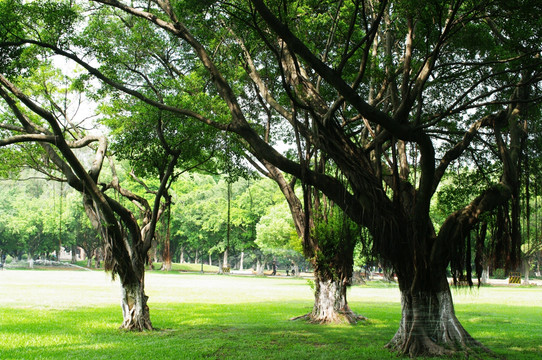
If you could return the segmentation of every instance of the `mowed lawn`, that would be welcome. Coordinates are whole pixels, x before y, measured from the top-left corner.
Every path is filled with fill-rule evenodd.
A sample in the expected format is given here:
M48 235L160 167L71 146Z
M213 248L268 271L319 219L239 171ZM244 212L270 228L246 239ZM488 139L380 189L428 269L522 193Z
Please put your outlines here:
M152 272L147 274L146 284L152 321L157 330L152 332L136 333L117 330L121 320L119 284L102 271L74 271L0 270L0 359L299 359L397 359L396 355L387 351L384 346L396 331L401 316L398 287L379 284L371 286L354 286L348 294L352 310L368 317L369 321L355 325L315 325L300 321L290 321L289 318L309 312L312 306L312 292L307 280L282 277L246 277ZM542 359L542 287L485 287L478 289L454 291L457 315L469 332L498 355L510 359Z

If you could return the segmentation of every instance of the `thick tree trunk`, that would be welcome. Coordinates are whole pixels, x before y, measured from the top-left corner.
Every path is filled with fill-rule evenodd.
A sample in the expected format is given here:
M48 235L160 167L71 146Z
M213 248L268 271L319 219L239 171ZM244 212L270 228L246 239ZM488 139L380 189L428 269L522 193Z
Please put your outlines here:
M347 294L348 279L344 277L331 277L319 272L315 269L315 299L313 309L311 313L293 318L292 320L303 318L308 319L310 322L323 324L326 323L341 323L346 321L352 324L354 324L361 320L368 320L364 317L356 314L348 307Z
M422 356L439 356L452 355L458 352L468 353L482 351L489 352L489 350L473 339L460 323L455 314L452 297L446 277L442 276L438 281L440 285L434 286L433 290L429 290L413 292L408 288L401 288L402 316L398 331L387 345L388 348L401 354L413 357Z
M161 268L162 271L171 271L172 266L171 257L168 262L167 260L166 262L165 258Z
M347 321L350 323L356 323L360 320L366 320L366 318L356 314L349 308L347 300L347 288L348 282L346 278L330 278L321 273L319 274L315 272L315 300L312 312L309 316L310 322L323 323L335 323Z
M140 331L153 329L147 304L148 297L144 294L143 278L140 283L122 283L121 305L123 316L123 322L120 328L123 329Z

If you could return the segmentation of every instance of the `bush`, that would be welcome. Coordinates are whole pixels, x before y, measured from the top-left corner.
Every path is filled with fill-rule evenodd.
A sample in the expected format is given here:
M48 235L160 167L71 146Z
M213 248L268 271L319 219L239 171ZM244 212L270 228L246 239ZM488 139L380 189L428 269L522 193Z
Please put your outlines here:
M493 278L500 279L505 279L506 277L504 269L495 269L493 272Z
M5 261L6 264L10 264L13 260L13 258L9 255L7 255Z

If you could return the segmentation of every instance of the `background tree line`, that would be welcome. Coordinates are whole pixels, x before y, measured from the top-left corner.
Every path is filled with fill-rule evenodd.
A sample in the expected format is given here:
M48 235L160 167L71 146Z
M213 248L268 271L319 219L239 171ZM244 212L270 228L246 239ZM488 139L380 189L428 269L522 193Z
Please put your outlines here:
M2 229L0 239L0 251L16 259L34 259L41 258L54 259L60 245L68 251L78 251L73 247L81 247L87 255L88 266L92 266L90 260L102 257L100 237L86 216L79 195L59 182L47 181L26 170L16 179L3 178L0 188L1 196L5 199L0 210ZM278 258L280 267L285 268L295 263L304 265L300 238L296 234L290 212L282 195L271 180L257 177L239 179L232 185L231 208L232 241L230 245L230 259L233 269L252 269L258 272L267 266L268 271L273 260ZM227 208L227 181L223 176L192 173L181 176L172 186L172 200L170 253L174 262L205 263L219 267L223 262L223 254L226 246ZM524 264L521 272L528 282L528 276L540 276L540 269L542 242L542 215L539 210L539 205L542 200L536 173L530 172L530 188L524 186L522 197L522 253ZM473 195L472 188L463 186L472 183L464 178L477 178L474 183L483 182L485 177L492 174L462 167L449 176L437 194L436 200L432 205L432 213L438 228L442 223L441 214L446 214L449 210L469 201ZM149 253L149 262L163 262L165 224L161 223L153 247ZM484 262L488 276L505 276L504 269L486 255ZM124 170L123 178L130 190L145 195L147 190L138 182L131 180L128 170ZM369 259L359 249L354 259L357 270L368 264ZM493 237L496 230L496 214L487 217L489 236ZM540 169L535 160L531 165L535 169ZM378 260L372 260L371 265L378 265ZM476 252L473 241L471 251Z
M174 262L204 263L221 267L223 263L223 253L228 245L231 267L237 269L251 269L262 274L265 267L268 271L274 258L282 269L290 268L293 260L297 265L304 265L300 241L295 232L292 219L282 195L271 180L258 177L239 179L231 185L231 244L226 243L228 184L224 176L191 173L179 177L172 187L172 200L169 251ZM0 188L1 194L5 199L0 212L2 227L0 239L0 251L16 259L56 259L60 245L71 253L78 247L84 249L90 267L92 258L104 261L100 235L92 226L84 211L81 196L61 183L40 178L40 174L24 171L17 179L4 179ZM166 225L163 220L159 225L153 246L149 253L150 266L153 262L164 262ZM146 181L146 188L129 176L129 171L120 168L119 174L126 188L143 196L156 185L156 181Z

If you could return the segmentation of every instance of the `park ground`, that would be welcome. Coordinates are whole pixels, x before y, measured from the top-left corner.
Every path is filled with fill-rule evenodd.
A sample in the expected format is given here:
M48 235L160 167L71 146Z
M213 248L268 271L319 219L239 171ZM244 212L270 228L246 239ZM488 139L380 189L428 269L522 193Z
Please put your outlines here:
M102 271L40 270L5 270L0 272L0 359L292 359L397 359L383 347L398 328L400 316L399 290L396 285L379 282L352 287L349 292L349 300L353 310L368 317L369 321L358 324L318 325L288 319L310 311L313 299L310 280L287 277L254 277L150 272L145 278L152 321L157 330L153 332L133 333L117 330L122 320L119 303L120 285ZM542 359L542 286L491 286L478 288L453 290L457 316L468 331L501 358L514 359ZM490 358L481 354L482 359Z

